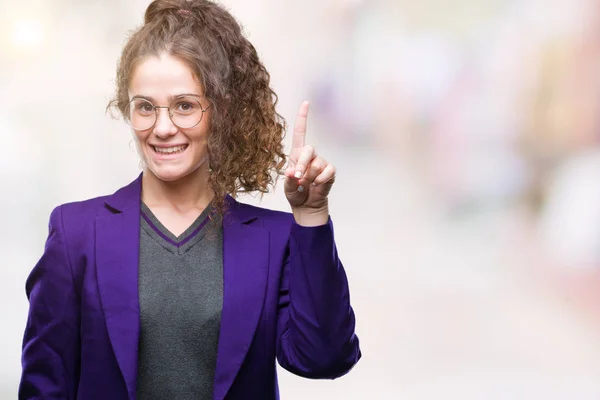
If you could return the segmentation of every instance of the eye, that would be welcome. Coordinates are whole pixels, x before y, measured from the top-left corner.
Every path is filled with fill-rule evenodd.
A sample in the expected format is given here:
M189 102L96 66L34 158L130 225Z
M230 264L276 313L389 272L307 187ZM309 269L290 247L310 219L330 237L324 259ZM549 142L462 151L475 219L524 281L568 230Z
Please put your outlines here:
M144 100L135 102L135 111L140 114L144 115L148 115L154 113L154 106L150 103L147 101L142 101Z
M191 111L189 110L193 109L193 105L187 102L183 102L178 105L180 110L183 111Z
M182 115L187 115L194 114L199 111L201 107L200 103L196 100L192 98L182 98L174 101L174 102L171 108L173 112Z

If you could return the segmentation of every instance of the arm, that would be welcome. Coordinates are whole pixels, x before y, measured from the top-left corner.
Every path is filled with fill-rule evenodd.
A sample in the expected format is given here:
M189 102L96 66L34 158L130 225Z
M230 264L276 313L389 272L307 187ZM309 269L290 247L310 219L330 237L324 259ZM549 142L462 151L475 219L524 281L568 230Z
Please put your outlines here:
M68 400L75 399L79 376L80 343L79 338L80 313L79 296L75 288L62 225L61 208L57 207L51 214L49 226L49 233L43 255L33 269L26 282L26 292L30 305L23 341L22 358L22 373L18 395L19 400L32 399L55 399Z
M358 339L354 333L355 325L354 313L350 305L348 282L342 265L338 257L333 235L333 227L330 220L325 225L314 227L304 227L295 223L292 225L289 243L289 253L285 263L280 288L277 341L277 357L281 366L292 373L305 377L317 379L336 378L346 374L357 362L361 356Z

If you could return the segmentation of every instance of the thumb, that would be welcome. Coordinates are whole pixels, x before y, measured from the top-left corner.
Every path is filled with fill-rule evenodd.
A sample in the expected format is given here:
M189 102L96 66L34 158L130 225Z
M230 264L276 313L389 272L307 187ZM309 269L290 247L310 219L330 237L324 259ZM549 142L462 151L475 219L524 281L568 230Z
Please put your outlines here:
M303 191L303 189L299 189L300 185L299 179L294 177L295 171L295 167L288 166L284 172L285 176L284 189L287 194L299 193Z

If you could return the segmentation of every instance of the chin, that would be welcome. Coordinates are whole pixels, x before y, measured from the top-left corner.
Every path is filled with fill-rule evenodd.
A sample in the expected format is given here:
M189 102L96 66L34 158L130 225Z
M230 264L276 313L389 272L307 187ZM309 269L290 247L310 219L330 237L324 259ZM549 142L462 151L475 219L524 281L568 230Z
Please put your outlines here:
M160 167L156 168L150 168L150 172L154 175L160 180L166 182L175 182L184 178L195 172L199 168L183 168L174 166L169 168Z
M163 168L153 168L149 170L159 179L166 182L174 182L179 180L190 174L191 171L187 170L183 170L178 168L171 168L167 169Z

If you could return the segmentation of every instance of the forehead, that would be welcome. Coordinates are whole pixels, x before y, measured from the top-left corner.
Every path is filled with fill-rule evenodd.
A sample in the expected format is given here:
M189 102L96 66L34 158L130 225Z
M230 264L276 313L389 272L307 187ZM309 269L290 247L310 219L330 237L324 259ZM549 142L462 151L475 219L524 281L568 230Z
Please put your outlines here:
M142 59L134 68L131 75L129 87L129 97L138 96L150 97L161 100L184 93L191 93L202 95L202 89L193 71L186 62L176 57L165 54L158 56L149 56Z

